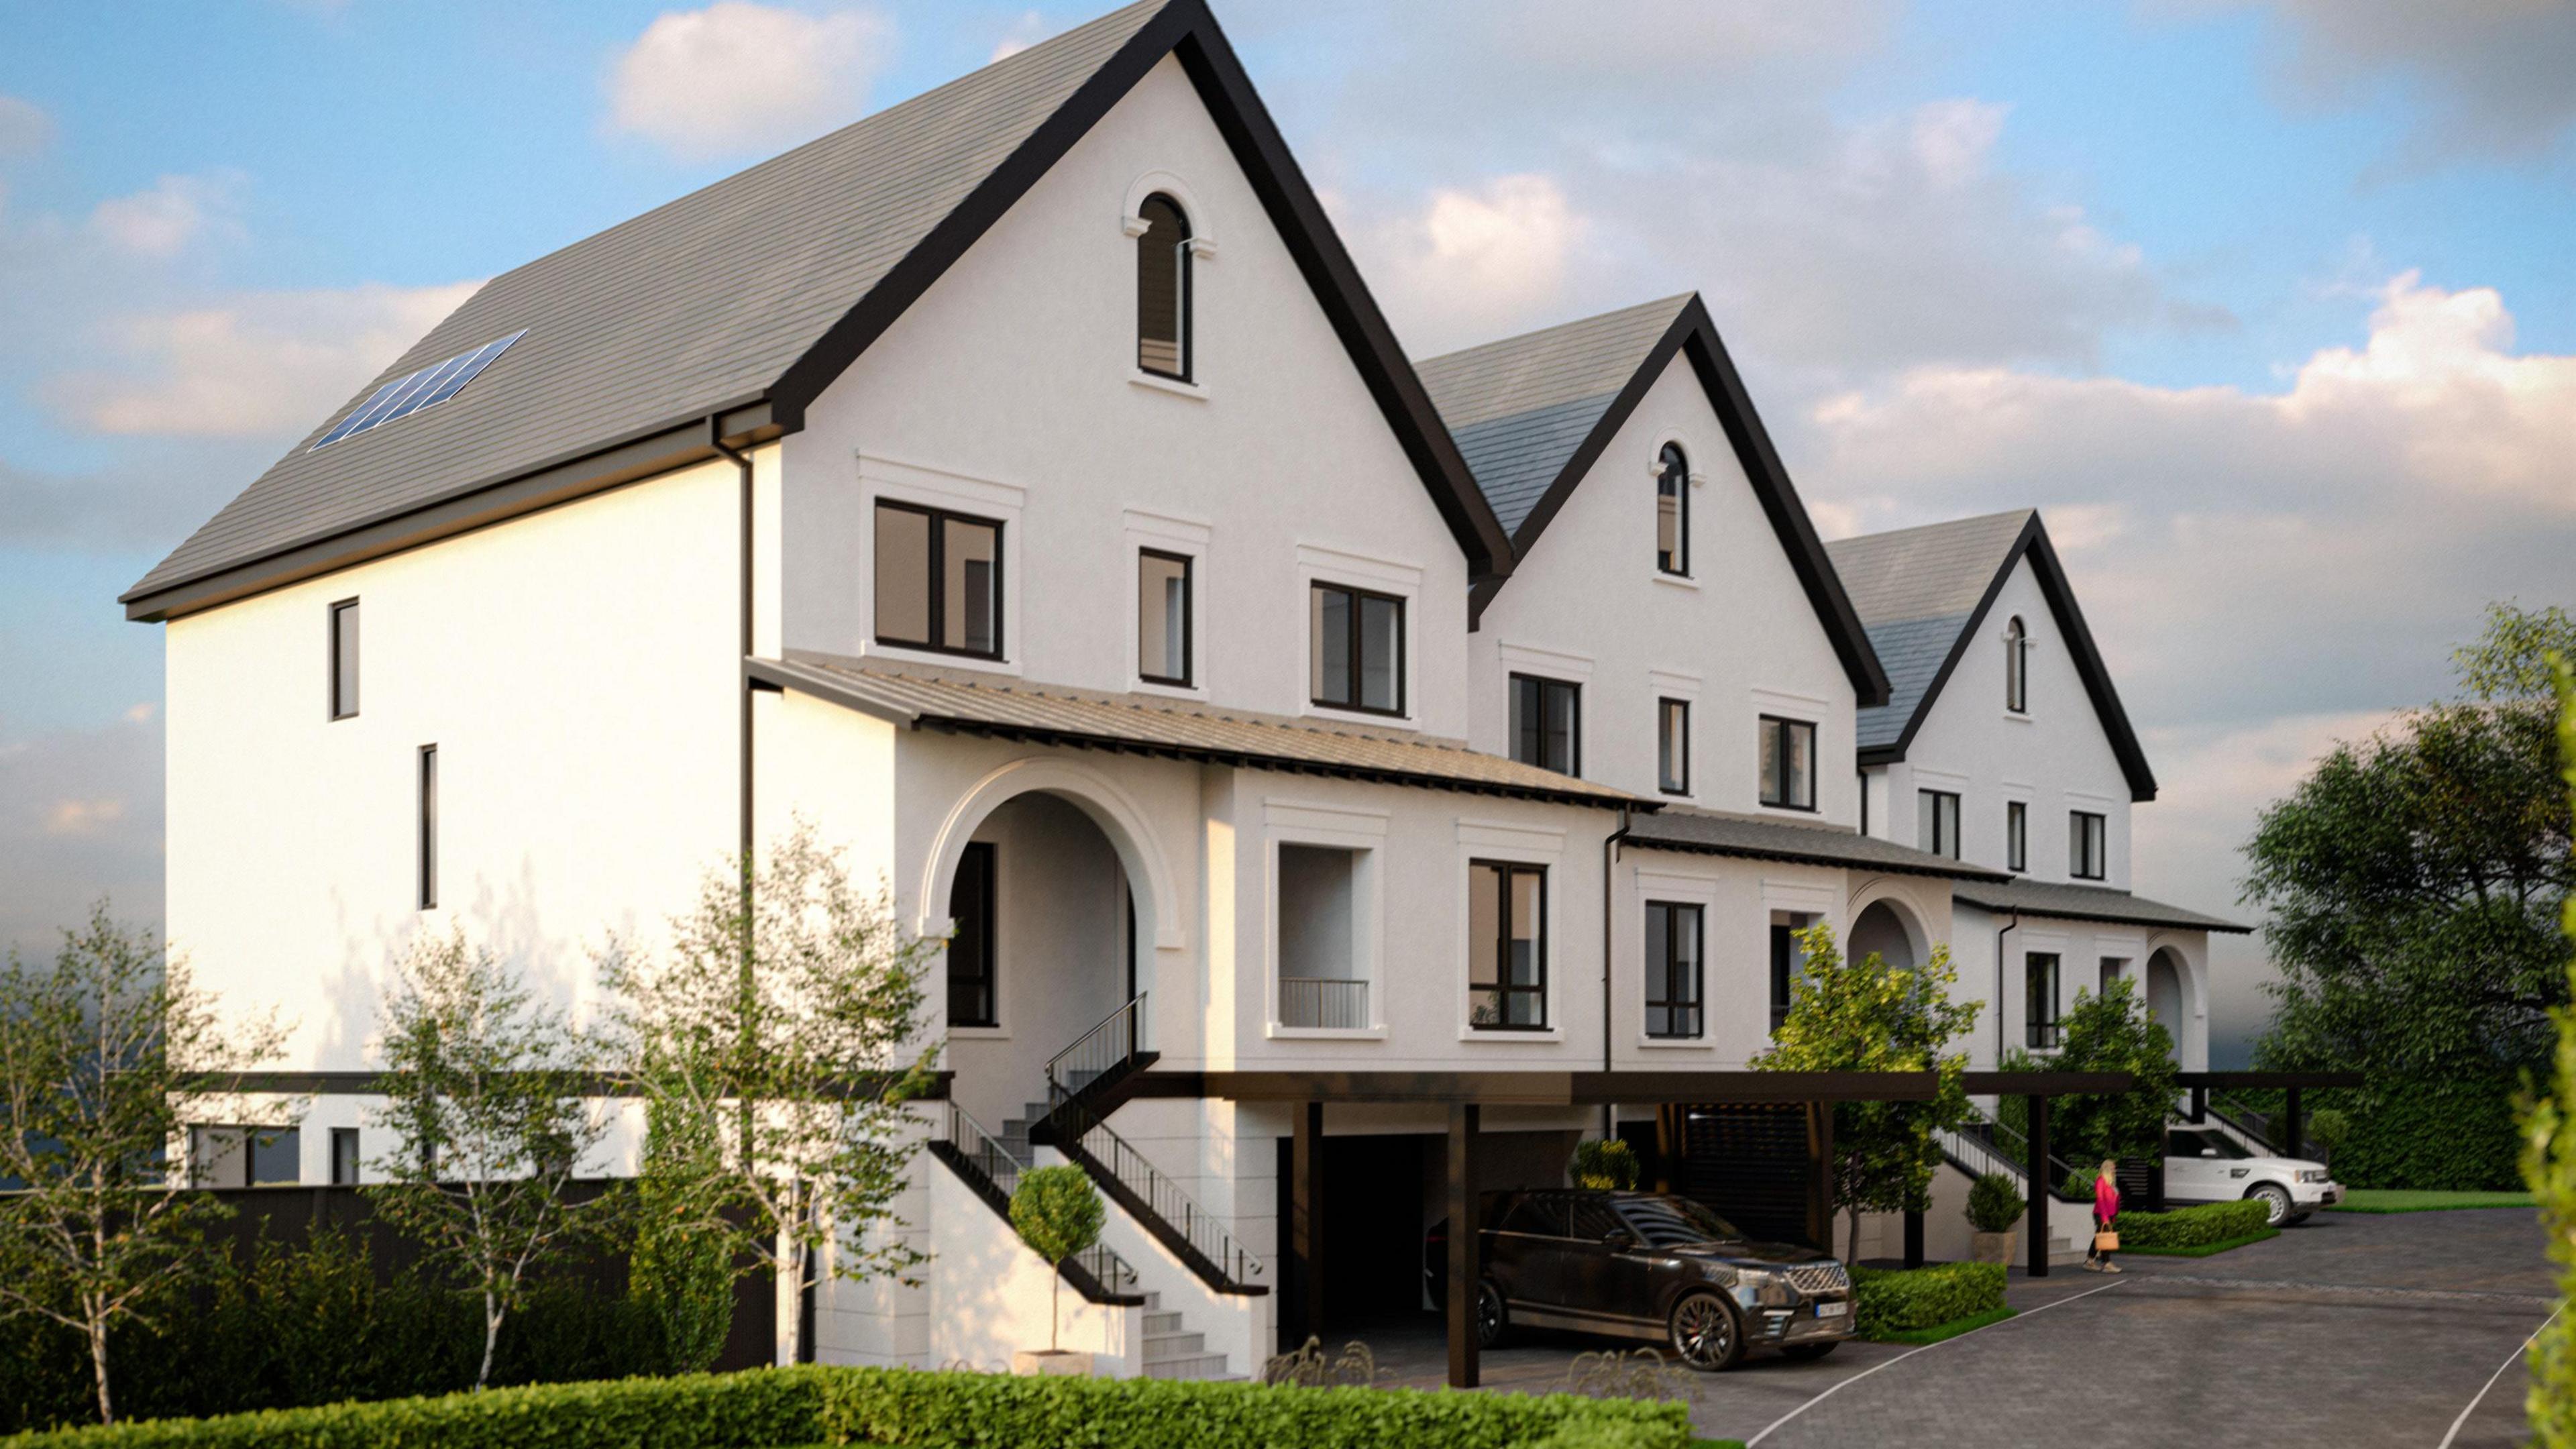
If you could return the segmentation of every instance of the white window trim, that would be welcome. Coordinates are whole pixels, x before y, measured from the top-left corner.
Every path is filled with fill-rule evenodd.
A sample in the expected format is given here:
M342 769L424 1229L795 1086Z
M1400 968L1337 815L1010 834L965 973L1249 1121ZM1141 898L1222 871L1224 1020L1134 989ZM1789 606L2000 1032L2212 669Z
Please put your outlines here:
M856 454L866 541L856 562L862 625L857 643L859 656L919 662L950 668L1011 676L1022 676L1026 640L1021 637L1021 599L1026 583L1022 567L1022 523L1027 490L1017 486L861 453ZM879 499L939 508L997 520L1003 525L1002 658L997 660L883 643L876 638L874 577L876 505Z
M1126 678L1132 691L1159 696L1204 701L1210 698L1208 684L1209 662L1208 561L1213 530L1211 524L1201 520L1131 508L1123 513L1123 543L1130 567L1127 595ZM1189 591L1191 670L1194 683L1183 687L1144 679L1139 652L1141 599L1135 586L1142 552L1148 549L1191 559Z
M1373 1041L1387 1039L1383 960L1385 851L1392 817L1387 812L1281 799L1263 800L1263 1036L1275 1040ZM1354 850L1352 978L1368 982L1370 1025L1364 1028L1314 1028L1285 1026L1277 1019L1280 988L1279 857L1282 844Z
M1459 942L1455 960L1453 1009L1459 1042L1510 1045L1556 1044L1564 1041L1561 941L1564 931L1564 830L1462 818L1458 821L1454 877L1455 939ZM1547 960L1545 1007L1548 1026L1542 1030L1478 1029L1470 1024L1473 943L1469 938L1471 864L1479 860L1546 866L1544 900Z
M1293 698L1300 701L1299 715L1382 728L1419 729L1423 710L1420 697L1423 566L1303 543L1296 545L1296 590L1294 602L1305 646L1293 662L1296 673ZM1312 635L1312 589L1317 584L1353 587L1404 599L1403 675L1399 690L1405 707L1401 714L1384 714L1314 703L1311 697L1315 641Z

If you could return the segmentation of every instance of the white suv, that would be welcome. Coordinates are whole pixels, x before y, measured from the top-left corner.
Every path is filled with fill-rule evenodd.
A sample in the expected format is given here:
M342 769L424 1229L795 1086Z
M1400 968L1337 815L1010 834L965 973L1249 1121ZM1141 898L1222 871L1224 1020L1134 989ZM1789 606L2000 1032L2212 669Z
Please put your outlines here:
M2256 1155L2221 1128L2206 1126L2169 1129L2165 1168L2165 1195L2173 1203L2202 1203L2254 1199L2265 1202L2269 1226L2298 1222L2317 1209L2337 1203L2345 1193L2322 1164L2305 1160Z

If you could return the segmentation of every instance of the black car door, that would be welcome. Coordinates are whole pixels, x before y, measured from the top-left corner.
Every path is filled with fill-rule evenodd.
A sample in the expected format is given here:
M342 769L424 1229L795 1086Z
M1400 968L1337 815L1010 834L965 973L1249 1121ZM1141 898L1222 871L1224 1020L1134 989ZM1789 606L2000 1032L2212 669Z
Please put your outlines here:
M1564 1255L1564 1308L1568 1313L1615 1328L1647 1321L1654 1315L1649 1293L1650 1259L1637 1250L1635 1232L1607 1200L1577 1194L1569 1203L1570 1232Z
M1517 1306L1550 1303L1564 1245L1565 1205L1561 1194L1539 1193L1520 1196L1506 1206L1496 1226L1484 1235L1486 1270L1498 1286L1507 1303Z

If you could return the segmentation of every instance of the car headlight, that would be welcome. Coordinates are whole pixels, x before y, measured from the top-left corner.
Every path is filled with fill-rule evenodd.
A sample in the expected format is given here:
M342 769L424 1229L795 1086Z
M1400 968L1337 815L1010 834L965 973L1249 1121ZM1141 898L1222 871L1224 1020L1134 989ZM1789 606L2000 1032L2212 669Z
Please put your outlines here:
M1738 1281L1741 1288L1751 1290L1756 1303L1763 1306L1786 1306L1796 1302L1796 1297L1784 1275L1768 1270L1756 1268L1743 1268L1738 1270Z
M2302 1183L2321 1184L2329 1181L2329 1173L2324 1170L2300 1170L2297 1175L2298 1181Z

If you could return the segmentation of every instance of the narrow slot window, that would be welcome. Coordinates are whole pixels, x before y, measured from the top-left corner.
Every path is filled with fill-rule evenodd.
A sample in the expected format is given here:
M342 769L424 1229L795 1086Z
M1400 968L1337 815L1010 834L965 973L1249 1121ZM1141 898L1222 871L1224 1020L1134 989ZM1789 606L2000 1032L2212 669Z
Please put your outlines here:
M1649 901L1646 906L1646 1034L1655 1039L1695 1039L1702 1035L1703 941L1704 907L1695 904Z
M1689 573L1688 463L1680 446L1667 443L1662 450L1656 479L1657 525L1657 568L1667 575L1685 576Z
M998 1025L997 977L995 951L995 847L989 842L969 842L960 858L948 908L955 928L947 947L948 1022L957 1027L992 1027Z
M2028 808L2026 802L2012 801L2007 803L2007 868L2014 873L2027 872Z
M417 783L418 799L417 839L418 864L417 877L417 907L424 911L436 908L438 884L438 746L431 744L420 747L418 754Z
M354 718L359 712L360 690L360 617L358 599L349 599L331 605L328 612L329 628L329 679L330 719L335 720Z
M1690 791L1690 707L1687 701L1666 698L1658 702L1658 756L1659 788L1664 794L1687 795Z
M2030 1049L2056 1049L2062 1043L2058 1001L2060 957L2053 953L2030 953L2025 955L2025 988L2026 1044Z
M1140 551L1138 579L1138 660L1140 677L1150 682L1186 687L1192 683L1193 628L1191 594L1193 561L1189 557L1149 549Z

